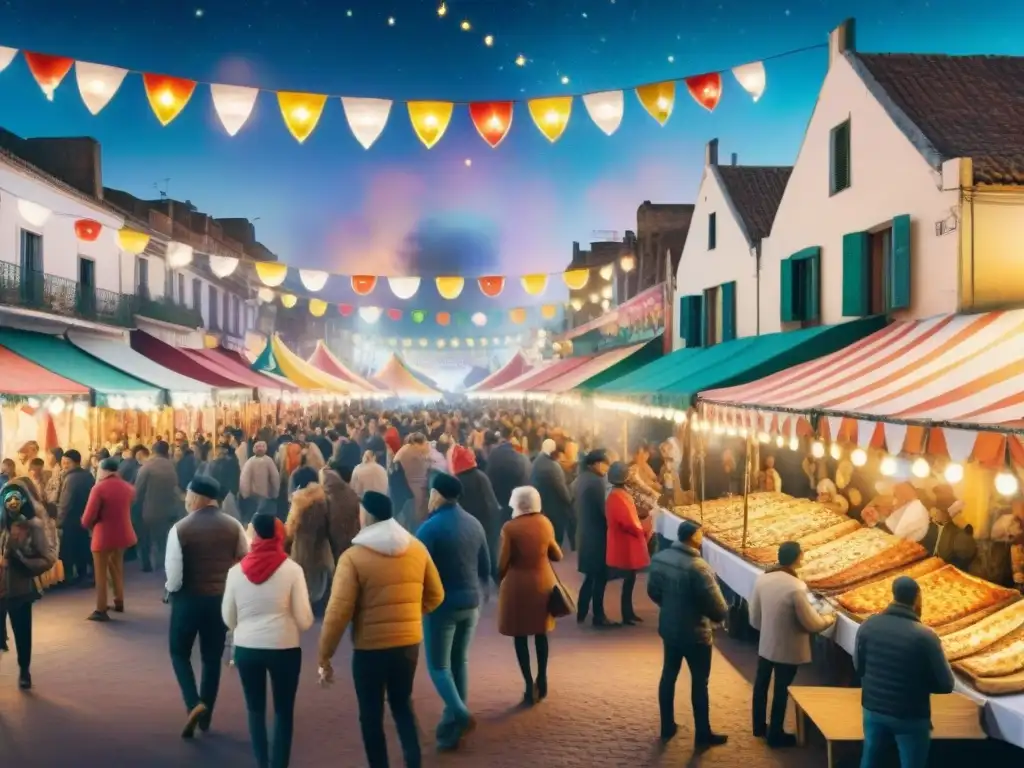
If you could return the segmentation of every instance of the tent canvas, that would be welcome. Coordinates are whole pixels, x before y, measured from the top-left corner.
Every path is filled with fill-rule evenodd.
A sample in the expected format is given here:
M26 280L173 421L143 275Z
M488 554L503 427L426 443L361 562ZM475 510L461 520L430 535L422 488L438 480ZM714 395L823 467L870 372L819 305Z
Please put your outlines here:
M384 388L400 396L413 397L437 398L441 396L440 392L428 386L418 379L406 366L397 354L392 353L383 365L376 373L374 377Z
M369 392L376 392L377 388L363 377L358 375L345 365L341 360L331 353L323 340L319 340L314 351L307 362L320 370L338 379L352 383L356 388L365 390Z
M6 348L0 347L0 394L25 397L62 396L80 396L89 394L89 388L69 379L52 372Z
M301 388L306 390L327 392L338 394L349 394L353 389L353 385L321 371L308 363L293 352L281 341L280 337L275 334L271 340L273 356L286 377Z
M501 386L527 373L532 367L521 349L517 350L510 360L498 369L466 391L473 392L486 392Z
M251 392L251 387L236 380L206 361L188 356L184 351L142 331L131 331L131 345L134 350L160 365L176 372L181 375L203 382L210 386L222 391Z
M205 383L181 374L160 364L132 349L130 344L77 331L69 330L66 334L67 339L80 350L118 369L127 374L172 393L211 395L211 387Z

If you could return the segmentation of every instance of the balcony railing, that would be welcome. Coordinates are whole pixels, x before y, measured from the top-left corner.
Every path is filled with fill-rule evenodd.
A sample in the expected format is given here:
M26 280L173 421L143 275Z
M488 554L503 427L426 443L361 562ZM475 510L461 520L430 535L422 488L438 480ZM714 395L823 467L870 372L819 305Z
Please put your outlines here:
M199 328L203 326L203 319L201 313L193 308L178 303L169 299L153 299L134 295L131 300L133 314L163 322L190 328Z
M0 261L0 304L106 324L127 327L132 327L132 311L130 297L120 293L96 288L90 289L75 281L35 271L23 270L17 265Z

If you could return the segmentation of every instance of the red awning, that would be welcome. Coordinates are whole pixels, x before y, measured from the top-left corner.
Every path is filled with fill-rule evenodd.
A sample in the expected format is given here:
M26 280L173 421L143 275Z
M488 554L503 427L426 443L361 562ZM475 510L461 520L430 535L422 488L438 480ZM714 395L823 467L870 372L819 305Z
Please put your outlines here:
M367 380L350 369L340 360L333 355L327 348L323 340L319 340L313 353L306 361L321 371L334 377L353 384L369 392L378 392L378 388Z
M284 389L293 390L297 389L296 387L273 380L253 370L232 355L227 353L221 348L209 349L183 350L191 355L195 354L200 356L216 365L233 378L247 382L250 386L255 388L280 390Z
M91 392L89 388L56 374L5 348L0 346L0 393L13 396L40 397L47 395L59 395L64 396L87 395Z
M186 353L193 350L185 350L174 347L142 331L131 331L131 348L156 362L179 373L219 389L252 389L253 385L234 378L227 370L200 356L193 357Z
M520 392L525 393L535 391L544 384L585 364L592 359L592 355L583 357L567 358L554 362L541 368L534 369L502 386L494 388L490 391L507 393Z
M486 377L467 391L481 393L495 390L530 371L532 367L520 349L506 364Z

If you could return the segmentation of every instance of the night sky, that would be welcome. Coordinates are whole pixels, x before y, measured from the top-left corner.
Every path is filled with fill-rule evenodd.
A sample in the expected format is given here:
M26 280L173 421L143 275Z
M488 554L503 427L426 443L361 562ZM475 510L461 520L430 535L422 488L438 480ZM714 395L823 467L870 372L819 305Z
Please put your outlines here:
M578 100L566 134L553 146L534 127L524 106L517 108L510 135L493 151L478 137L463 107L439 144L429 152L416 139L402 105L396 104L382 138L367 152L352 138L338 99L330 100L314 135L301 146L286 131L273 96L263 93L249 122L235 138L228 137L215 116L207 87L200 85L187 108L170 126L162 129L146 103L140 78L132 75L99 117L88 115L71 74L48 103L20 58L0 76L0 124L21 135L92 135L103 145L105 184L154 198L161 188L215 216L256 217L258 238L290 264L350 273L402 274L550 272L565 267L573 240L588 242L597 231L634 229L636 208L642 201L687 202L695 198L706 140L718 136L724 156L736 151L744 164L792 163L825 70L826 50L822 49L767 63L768 90L756 105L728 75L721 105L710 115L681 90L670 123L660 128L628 92L624 124L612 138L598 131ZM829 29L855 14L860 50L1024 54L1024 3L975 3L967 14L959 0L451 0L440 18L435 0L105 0L6 0L0 3L0 44L194 79L290 90L399 99L498 100L619 88L730 67L796 48L825 43ZM516 287L505 292L503 304L534 303ZM479 290L468 286L465 295L478 305Z

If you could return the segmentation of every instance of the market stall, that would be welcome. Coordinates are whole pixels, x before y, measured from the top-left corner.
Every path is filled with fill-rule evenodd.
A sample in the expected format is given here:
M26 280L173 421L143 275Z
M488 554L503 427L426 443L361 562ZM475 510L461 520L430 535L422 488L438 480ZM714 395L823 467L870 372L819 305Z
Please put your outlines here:
M310 397L318 399L329 398L336 398L352 394L354 388L352 384L325 373L307 362L290 350L276 334L268 342L268 347L271 351L269 358L265 363L275 374L279 371L302 391L301 397ZM270 368L270 360L274 361Z
M378 371L374 374L373 378L382 388L403 398L417 398L425 400L435 400L441 397L442 393L424 383L412 373L397 354L392 353Z
M527 373L532 367L522 350L518 350L507 363L471 387L467 389L467 393L484 394Z
M330 352L323 340L319 340L313 353L307 360L307 362L322 371L336 378L353 384L356 389L369 393L377 393L378 389L370 382L347 367L343 362Z

